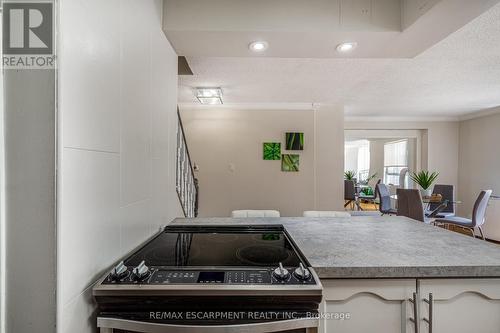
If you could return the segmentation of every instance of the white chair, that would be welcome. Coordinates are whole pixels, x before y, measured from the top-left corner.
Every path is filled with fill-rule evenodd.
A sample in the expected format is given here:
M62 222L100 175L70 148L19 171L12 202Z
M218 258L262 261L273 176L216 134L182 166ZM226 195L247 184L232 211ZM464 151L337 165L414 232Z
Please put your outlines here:
M486 220L486 212L490 198L492 194L492 190L484 190L480 192L480 193L475 203L473 208L472 219L463 218L454 216L442 219L437 219L436 222L446 225L452 225L464 228L465 229L469 229L473 237L475 237L475 228L479 229L482 239L485 240L485 236L482 228Z
M234 218L241 218L262 217L280 217L280 212L275 210L235 210L234 212L233 210L231 216Z
M303 213L303 217L308 217L312 218L317 217L333 217L340 218L351 217L351 214L347 212L333 211L304 211Z
M406 178L409 173L409 169L408 168L405 168L401 169L399 177L399 188L404 189L406 189Z

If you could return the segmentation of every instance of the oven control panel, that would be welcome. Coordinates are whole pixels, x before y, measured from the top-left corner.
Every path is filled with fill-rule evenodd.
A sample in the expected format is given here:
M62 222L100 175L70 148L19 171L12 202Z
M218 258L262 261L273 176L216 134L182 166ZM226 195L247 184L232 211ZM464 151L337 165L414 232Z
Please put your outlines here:
M117 267L116 266L103 282L103 284L145 284L154 285L177 284L215 284L238 285L295 285L314 284L316 283L309 270L303 266L295 268L286 268L281 265L277 268L273 268L256 270L247 269L237 270L176 270L159 267L148 268L144 263L134 268L125 267L121 262Z
M189 284L202 283L207 284L211 283L238 284L271 284L271 277L268 271L264 270L260 271L181 271L157 270L152 276L148 284Z

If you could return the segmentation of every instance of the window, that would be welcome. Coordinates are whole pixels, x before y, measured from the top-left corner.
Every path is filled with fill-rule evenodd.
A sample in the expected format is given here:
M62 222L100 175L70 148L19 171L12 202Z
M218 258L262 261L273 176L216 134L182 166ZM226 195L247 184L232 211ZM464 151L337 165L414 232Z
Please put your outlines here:
M370 142L367 140L357 140L355 141L346 141L345 146L345 171L354 171L356 175L357 180L361 182L365 181L368 177L370 169Z
M399 179L401 170L408 167L408 140L398 140L400 141L389 142L384 145L384 183L399 186L400 179Z
M370 148L368 140L366 143L359 147L358 154L358 168L357 173L359 182L363 182L367 180L369 176L370 162Z

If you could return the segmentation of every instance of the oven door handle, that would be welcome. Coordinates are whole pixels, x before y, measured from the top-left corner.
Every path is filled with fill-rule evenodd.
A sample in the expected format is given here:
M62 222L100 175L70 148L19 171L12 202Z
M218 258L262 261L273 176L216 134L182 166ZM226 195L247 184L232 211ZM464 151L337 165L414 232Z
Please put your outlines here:
M179 325L145 322L114 318L98 317L97 323L102 332L111 333L115 329L123 330L141 333L232 333L267 333L298 329L310 329L314 332L318 326L319 320L315 318L306 318L267 322L232 325L207 325L203 326L195 325Z

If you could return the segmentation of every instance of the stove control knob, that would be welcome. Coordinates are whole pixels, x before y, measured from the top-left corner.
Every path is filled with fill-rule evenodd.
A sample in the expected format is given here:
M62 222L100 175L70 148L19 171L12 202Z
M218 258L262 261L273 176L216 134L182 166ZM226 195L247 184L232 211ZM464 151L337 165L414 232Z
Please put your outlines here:
M128 273L127 266L125 266L123 261L122 261L115 267L114 267L110 274L111 279L114 281L119 281L126 277L127 277Z
M280 261L279 265L280 266L273 271L273 275L276 279L281 281L286 280L289 276L290 275L287 269L283 267L282 263Z
M149 268L145 265L145 261L142 261L139 265L132 270L133 279L136 281L142 281L149 277L150 273Z
M310 271L306 268L304 267L302 263L300 263L299 267L295 269L294 274L296 278L300 280L305 281L310 279L311 275Z

